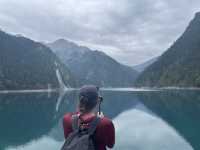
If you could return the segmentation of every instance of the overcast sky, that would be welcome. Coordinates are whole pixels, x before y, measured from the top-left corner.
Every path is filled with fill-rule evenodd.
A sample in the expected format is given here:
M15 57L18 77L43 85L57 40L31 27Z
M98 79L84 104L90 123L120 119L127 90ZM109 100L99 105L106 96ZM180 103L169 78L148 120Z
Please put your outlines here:
M94 49L102 50L122 63L130 65L138 64L144 61L161 54L177 39L185 29L190 21L194 16L195 12L200 10L200 0L0 0L0 28L7 32L17 34L21 34L37 41L52 41L62 37L90 47Z

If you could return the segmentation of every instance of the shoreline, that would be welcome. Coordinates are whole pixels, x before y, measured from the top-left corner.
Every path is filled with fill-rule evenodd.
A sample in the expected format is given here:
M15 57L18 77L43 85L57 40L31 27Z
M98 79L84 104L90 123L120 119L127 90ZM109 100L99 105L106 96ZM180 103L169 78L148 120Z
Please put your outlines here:
M118 87L114 88L110 87L104 87L100 88L101 90L102 91L110 91L131 92L131 91L134 92L150 92L173 90L200 90L200 88L196 87L159 87L161 88L155 87L143 87L139 88L133 87L122 87L124 88ZM57 88L59 89L36 89L30 90L32 89L26 90L0 90L0 94L12 94L17 93L15 94L20 93L47 93L58 92L58 93L62 91L75 91L79 89L80 88L71 88L61 89Z

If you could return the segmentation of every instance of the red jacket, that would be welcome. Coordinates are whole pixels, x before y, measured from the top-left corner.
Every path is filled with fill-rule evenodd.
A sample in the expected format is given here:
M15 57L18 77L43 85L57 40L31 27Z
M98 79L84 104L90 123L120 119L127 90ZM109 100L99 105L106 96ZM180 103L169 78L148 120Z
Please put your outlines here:
M98 149L99 150L105 150L106 148L107 147L112 148L114 146L115 140L115 131L113 123L107 118L106 117L102 117L100 123L98 125L94 134L94 141ZM64 133L65 138L73 131L72 128L72 119L71 119L73 114L71 113L64 115L63 123ZM94 119L95 115L93 114L87 114L83 116L81 116L81 121L82 119L84 123L89 123Z

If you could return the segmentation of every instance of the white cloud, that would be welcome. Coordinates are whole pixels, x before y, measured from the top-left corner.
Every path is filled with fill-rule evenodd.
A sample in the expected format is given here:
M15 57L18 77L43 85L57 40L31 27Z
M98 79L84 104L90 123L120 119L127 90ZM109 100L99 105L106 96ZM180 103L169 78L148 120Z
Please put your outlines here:
M38 41L51 41L56 39L62 37L90 46L90 45L106 52L119 61L131 65L137 64L154 56L159 55L166 50L169 46L184 30L196 11L198 11L198 6L200 5L200 1L196 0L180 0L176 1L168 0L153 0L155 1L144 0L64 0L0 0L0 27L9 32L22 34Z

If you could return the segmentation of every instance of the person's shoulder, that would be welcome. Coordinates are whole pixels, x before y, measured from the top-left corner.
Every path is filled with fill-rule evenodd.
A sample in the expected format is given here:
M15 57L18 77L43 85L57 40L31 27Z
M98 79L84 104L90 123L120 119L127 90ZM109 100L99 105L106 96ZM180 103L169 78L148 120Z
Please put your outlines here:
M104 116L105 117L102 117L100 122L100 126L107 127L113 126L113 122L108 118Z
M72 113L68 113L64 115L63 120L64 122L68 122L71 121Z
M65 122L71 122L72 115L77 114L75 113L68 113L64 115L63 120Z

